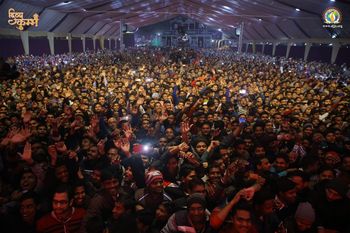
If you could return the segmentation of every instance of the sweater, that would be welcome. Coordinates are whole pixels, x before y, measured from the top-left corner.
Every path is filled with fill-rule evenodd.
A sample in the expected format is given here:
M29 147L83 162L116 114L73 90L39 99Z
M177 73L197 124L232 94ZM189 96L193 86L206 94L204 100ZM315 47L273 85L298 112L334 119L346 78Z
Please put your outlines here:
M79 232L82 220L85 214L85 210L80 208L72 208L71 215L64 221L59 220L52 211L51 213L50 213L44 216L38 220L36 229L38 233L72 233Z

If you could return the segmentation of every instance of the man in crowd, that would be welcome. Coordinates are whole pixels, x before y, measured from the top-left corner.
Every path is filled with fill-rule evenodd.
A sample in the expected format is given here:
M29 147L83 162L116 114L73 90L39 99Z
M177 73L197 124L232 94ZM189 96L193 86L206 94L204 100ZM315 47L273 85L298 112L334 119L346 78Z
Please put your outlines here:
M44 216L37 221L37 232L43 233L68 232L78 232L81 226L81 223L85 214L85 209L76 208L72 207L72 203L73 199L71 194L67 187L63 186L59 186L55 191L52 200L52 212Z

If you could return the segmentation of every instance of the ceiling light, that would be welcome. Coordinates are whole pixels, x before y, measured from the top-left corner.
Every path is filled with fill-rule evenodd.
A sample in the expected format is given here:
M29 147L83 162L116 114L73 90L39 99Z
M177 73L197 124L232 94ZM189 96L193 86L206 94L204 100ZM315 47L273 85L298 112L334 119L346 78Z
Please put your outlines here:
M257 20L262 21L262 19L260 18Z
M337 34L333 34L332 37L333 39L337 37Z
M330 0L331 2L335 2L337 0Z
M329 46L332 46L334 44L330 43Z
M299 12L300 12L300 9L298 8L294 9Z
M218 31L222 32L222 30L223 29L219 28Z

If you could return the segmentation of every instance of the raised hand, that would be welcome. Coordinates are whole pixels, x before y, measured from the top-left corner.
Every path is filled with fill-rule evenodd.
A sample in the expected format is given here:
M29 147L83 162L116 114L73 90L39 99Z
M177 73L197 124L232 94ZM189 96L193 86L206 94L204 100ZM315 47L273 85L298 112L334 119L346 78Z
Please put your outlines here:
M48 153L51 159L51 165L54 166L56 165L58 155L57 153L56 146L54 145L50 145L48 148Z
M183 152L187 152L189 148L189 145L187 143L183 142L182 143L178 145L179 150Z
M28 139L31 135L31 133L29 129L28 128L24 128L26 129L23 129L13 135L10 141L15 144L20 143L22 143Z
M28 142L27 141L24 147L23 152L24 153L17 153L20 155L21 159L22 159L28 163L31 164L33 163L32 157L32 153L31 144Z
M11 142L11 138L15 135L17 131L12 129L13 130L11 130L7 133L6 137L2 139L0 145L2 146L6 146Z
M179 77L178 79L177 77L175 84L178 86L180 86L182 81L181 77Z
M138 98L138 99L136 103L137 106L139 106L143 104L144 102L144 98Z
M90 123L93 128L96 128L98 125L99 120L97 116L98 115L93 115L91 118L91 119Z
M133 131L129 124L126 126L125 127L123 131L125 136L129 141L131 140L133 135Z
M190 125L188 121L184 121L182 122L181 123L180 128L181 134L185 134L189 133L191 128L192 128L193 124Z
M219 146L220 145L220 141L216 140L212 140L209 146L211 149L212 150Z
M130 152L130 145L129 141L125 138L120 141L122 141L121 145L121 149L125 154L129 154Z
M242 190L245 190L243 191L243 195L244 199L247 199L245 200L249 201L253 198L255 191L254 187L250 187Z
M243 196L244 198L245 193L245 189L241 189L240 191L236 193L236 194L231 201L232 202L236 203L235 204L239 202L240 201Z
M101 139L98 143L97 145L99 154L102 155L106 154L105 153L105 144L107 140L107 138L103 139Z
M64 142L62 141L60 142L55 143L55 147L58 152L64 154L62 153L66 153L68 150Z
M238 169L236 163L231 163L227 168L223 177L223 183L226 184L230 181L231 178L235 173Z
M92 126L89 126L87 132L86 133L89 137L94 138L96 137L96 134Z
M82 172L80 166L77 172L77 177L82 180L83 178L84 180L84 176Z
M201 164L198 160L191 152L187 152L185 156L186 160L194 166L197 167L201 165Z
M114 145L119 149L122 151L123 151L124 154L128 156L130 155L130 144L128 140L129 139L123 138L119 138L121 139L114 140Z

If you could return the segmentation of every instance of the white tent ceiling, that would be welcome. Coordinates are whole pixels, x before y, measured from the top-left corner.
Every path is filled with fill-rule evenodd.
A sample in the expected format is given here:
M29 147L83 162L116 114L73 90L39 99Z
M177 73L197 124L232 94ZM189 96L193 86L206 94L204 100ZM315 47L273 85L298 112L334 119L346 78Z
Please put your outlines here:
M8 17L7 13L9 8L13 8L17 11L24 11L26 17L30 17L35 13L39 13L40 17L39 27L28 27L28 31L43 31L65 33L111 36L118 36L120 20L123 18L128 25L136 28L156 23L181 15L197 20L212 27L219 28L229 34L233 32L233 28L238 27L241 22L245 22L244 38L250 40L268 40L326 38L331 38L331 33L322 27L322 13L330 6L336 6L341 10L343 17L343 28L340 34L341 38L350 38L350 1L346 0L256 0L97 0L73 0L69 1L57 0L0 0L0 28L13 28L7 23ZM297 7L301 11L296 11Z

